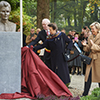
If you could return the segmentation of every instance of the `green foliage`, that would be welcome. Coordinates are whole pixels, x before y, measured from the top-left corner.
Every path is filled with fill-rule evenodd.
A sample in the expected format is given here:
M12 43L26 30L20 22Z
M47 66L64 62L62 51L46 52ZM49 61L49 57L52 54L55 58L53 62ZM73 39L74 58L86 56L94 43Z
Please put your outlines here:
M23 7L27 15L31 16L32 17L36 16L37 12L37 2L34 0L23 0Z
M20 7L20 0L3 0L8 2L9 2L11 6L11 10L13 11L19 8L17 7ZM0 0L1 2L2 0Z
M100 88L95 88L92 92L92 94L87 96L85 96L79 99L82 100L100 100Z
M25 35L29 35L30 33L30 29L32 28L36 29L36 20L35 22L36 18L37 17L31 17L26 14L24 14L23 17L23 31Z
M37 11L36 7L37 9L37 4L36 0L23 0L23 32L26 36L30 34L30 29L32 28L36 29L37 24L36 21L37 17L36 16Z

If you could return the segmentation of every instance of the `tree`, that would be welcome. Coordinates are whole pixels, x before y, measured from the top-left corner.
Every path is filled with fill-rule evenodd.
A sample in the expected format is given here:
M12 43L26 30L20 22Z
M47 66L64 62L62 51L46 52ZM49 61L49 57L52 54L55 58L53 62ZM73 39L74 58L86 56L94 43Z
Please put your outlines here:
M49 19L49 2L51 1L47 0L37 0L37 27L42 29L42 23L41 25L42 19L47 18Z

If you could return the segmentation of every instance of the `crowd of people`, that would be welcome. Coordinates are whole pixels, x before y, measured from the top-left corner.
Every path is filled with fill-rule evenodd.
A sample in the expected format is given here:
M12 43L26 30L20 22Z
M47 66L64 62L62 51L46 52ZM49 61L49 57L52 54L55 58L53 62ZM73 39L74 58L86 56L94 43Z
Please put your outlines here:
M73 74L81 75L85 75L85 83L83 96L88 95L89 87L90 89L91 82L98 82L100 88L100 76L98 73L98 65L99 63L97 59L100 59L99 57L100 53L100 32L100 23L96 22L92 23L90 26L91 30L86 26L83 28L81 33L79 33L75 30L70 30L68 34L66 36L66 32L63 28L60 32L60 29L59 31L56 24L54 23L50 23L50 20L45 18L42 21L43 30L38 33L37 37L33 38L31 37L34 36L30 34L29 36L25 37L27 38L30 36L31 36L29 45L28 43L27 46L27 47L31 47L29 46L33 45L33 50L36 54L38 50L41 49L45 48L44 50L44 54L42 60L47 66L50 69L59 76L60 79L66 84L70 82L70 74L75 75ZM74 43L77 43L78 46L81 50L83 54L91 57L92 59L92 61L90 65L85 65L87 64L82 63L81 58L80 56L76 56L80 53L74 45ZM65 62L64 60L63 53L66 52L69 56L69 62ZM42 44L36 45L38 44L40 40L42 40ZM64 45L64 49L63 51L62 40ZM96 68L94 67L95 65L96 67ZM88 66L90 67L85 67ZM76 59L73 59L74 58ZM74 60L71 60L72 59Z

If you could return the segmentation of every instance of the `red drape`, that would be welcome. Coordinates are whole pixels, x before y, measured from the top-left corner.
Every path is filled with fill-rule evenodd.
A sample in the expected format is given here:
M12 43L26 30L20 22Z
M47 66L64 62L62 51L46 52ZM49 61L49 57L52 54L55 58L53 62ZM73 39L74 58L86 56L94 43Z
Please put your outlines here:
M20 98L27 97L25 98L35 99L36 97L37 96L43 94L44 96L55 95L58 97L63 96L72 97L72 94L71 93L66 86L57 75L48 68L36 54L32 51L32 47L30 48L24 47L22 48L21 49L21 58L22 56L21 61L22 59L21 64L21 86L22 92L20 93L16 92L16 93L9 94L7 93L3 93L0 95L0 99L11 99Z

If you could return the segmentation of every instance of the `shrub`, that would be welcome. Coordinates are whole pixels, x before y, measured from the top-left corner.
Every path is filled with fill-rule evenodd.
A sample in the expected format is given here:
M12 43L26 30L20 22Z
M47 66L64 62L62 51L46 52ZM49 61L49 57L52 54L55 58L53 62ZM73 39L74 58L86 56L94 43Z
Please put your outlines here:
M79 99L82 100L100 100L100 88L96 88L92 91L91 95L84 96L81 98Z

